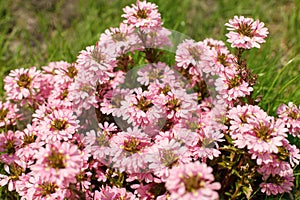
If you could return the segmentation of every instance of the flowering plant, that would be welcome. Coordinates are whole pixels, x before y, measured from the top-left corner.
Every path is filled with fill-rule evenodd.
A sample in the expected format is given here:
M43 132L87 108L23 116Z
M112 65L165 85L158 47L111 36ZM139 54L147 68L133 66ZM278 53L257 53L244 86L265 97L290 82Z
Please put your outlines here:
M0 185L14 197L18 196L22 199L191 199L249 199L258 198L262 195L273 195L289 193L294 185L293 167L299 164L300 154L298 148L289 142L288 135L298 137L300 130L300 108L291 102L279 106L276 117L271 116L258 106L259 100L252 96L257 77L248 66L244 53L251 48L259 48L269 33L262 22L241 16L236 16L226 24L228 31L227 40L236 51L232 53L223 42L209 38L198 42L176 32L164 28L158 8L155 4L144 1L138 1L135 5L125 7L123 16L125 20L116 28L111 28L102 33L97 43L80 52L75 62L71 64L63 61L50 63L39 70L35 67L13 70L5 79L6 102L0 102L0 149L1 167L3 172L0 176Z

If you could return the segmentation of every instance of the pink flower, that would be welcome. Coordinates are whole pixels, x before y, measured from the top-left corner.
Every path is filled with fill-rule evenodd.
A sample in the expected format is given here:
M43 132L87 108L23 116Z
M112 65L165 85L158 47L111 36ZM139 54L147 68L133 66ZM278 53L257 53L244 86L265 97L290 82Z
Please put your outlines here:
M26 102L32 105L40 87L40 83L37 79L41 72L37 70L36 71L36 67L32 67L28 69L24 69L24 68L12 70L9 74L4 80L5 84L4 88L6 92L8 100L21 101L22 106L23 104L24 106Z
M59 187L63 185L66 186L70 183L76 183L76 175L79 173L83 163L83 156L77 146L66 142L60 143L62 142L56 142L52 144L46 144L46 148L40 147L39 152L35 155L35 159L37 159L36 163L30 167L30 168L35 175L41 177L44 181L56 183Z
M138 76L137 81L146 86L147 86L151 83L157 82L161 83L161 81L163 85L168 83L173 82L176 80L175 72L171 69L165 63L159 62L156 64L152 64L154 63L149 64L142 68L138 70L137 75L138 73Z
M134 28L132 25L128 24L121 23L119 27L117 28L112 28L105 30L105 33L102 33L99 40L99 45L109 44L109 48L111 48L115 49L114 51L121 55L133 50L137 48L138 44L142 43L141 42L138 37L138 35L134 32Z
M147 161L145 158L145 154L147 154L148 148L150 145L150 137L144 133L136 127L132 128L128 128L127 131L120 132L113 136L110 141L111 143L111 152L115 152L114 153L112 160L113 167L117 168L121 171L125 171L128 173L139 173L147 171Z
M163 200L167 199L166 189L165 188L164 183L152 183L144 185L142 183L139 185L135 187L137 187L136 192L139 198L139 199L144 200L150 200L154 199L159 200Z
M197 76L201 75L202 77L202 71L207 72L211 71L209 64L208 59L211 53L211 52L208 46L207 46L202 42L196 42L193 40L184 40L183 43L179 44L177 48L176 53L175 59L178 67L182 68L187 70L189 74Z
M66 194L66 190L64 187L60 187L54 182L48 181L37 175L31 172L27 174L23 174L16 183L16 190L18 193L22 198L21 199L43 200L49 199L50 200L64 200L67 195Z
M294 186L294 177L292 168L288 167L289 166L287 163L287 167L284 171L280 171L280 173L276 174L272 173L268 173L268 171L265 171L263 175L263 178L264 182L260 184L261 190L262 192L267 194L268 195L275 195L280 194L291 191L293 186Z
M278 107L277 112L278 116L284 121L286 125L289 130L289 133L296 137L300 137L299 132L300 134L300 106L298 107L294 104L291 102L289 102L288 105L284 104Z
M2 187L6 185L8 185L8 191L12 191L16 189L16 181L18 181L19 177L25 170L21 165L25 164L18 160L15 161L17 162L14 162L9 165L4 165L4 168L5 172L9 175L6 175L0 174L0 186Z
M124 23L129 24L141 29L141 30L146 29L151 30L149 29L153 29L160 28L162 24L161 19L160 13L158 11L158 6L154 4L149 2L137 0L136 5L132 4L131 7L127 6L122 10L126 13L121 16L125 18Z
M17 157L15 154L15 152L19 149L22 142L21 141L18 136L19 132L19 131L14 132L10 130L7 131L9 132L5 132L1 134L0 135L0 153L1 151L0 158L1 162L8 164L8 165L14 162Z
M167 113L167 119L177 120L182 118L186 118L187 119L190 112L194 110L197 106L197 94L195 93L190 93L189 95L185 89L179 88L181 89L172 89L165 94L160 94L157 99L161 102L162 102L164 106L163 109L163 113Z
M36 129L38 132L38 139L47 142L53 142L60 141L62 140L67 141L71 139L73 134L78 130L79 124L78 126L79 121L77 120L75 115L73 115L73 111L69 109L61 109L59 110L55 110L50 114L46 116L44 120L40 122Z
M0 127L7 127L11 125L16 125L17 120L20 120L21 118L21 114L18 114L19 110L17 107L17 105L15 104L10 103L9 101L5 102L0 101Z
M246 105L242 107L239 106L235 109L234 107L229 113L229 118L233 120L229 121L232 125L230 129L232 130L231 135L234 140L234 144L239 148L247 147L250 151L250 149L259 153L267 152L272 153L278 153L278 147L282 147L282 140L287 136L286 131L288 130L284 127L284 123L279 119L275 121L274 117L271 117L257 106L250 106Z
M128 123L132 123L135 126L140 126L144 127L150 124L150 122L155 123L157 122L159 118L161 118L162 114L162 110L160 106L161 105L156 105L156 103L152 100L156 98L155 97L151 92L147 91L143 92L141 87L134 89L130 91L130 93L126 95L124 101L121 101L121 107L122 115L123 119L127 121Z
M243 16L235 16L234 19L230 19L228 23L224 24L228 27L227 30L231 31L226 35L228 38L227 42L231 43L231 47L235 47L239 48L250 49L254 47L259 48L260 48L260 44L265 42L265 39L269 33L267 28L264 27L264 23L259 21L259 20L254 21L252 18L246 18Z
M178 165L183 163L187 163L191 162L191 155L186 146L181 144L184 141L177 141L177 139L175 139L163 138L163 139L158 142L157 142L150 148L148 153L145 156L145 158L149 164L149 169L153 172L156 177L160 178L161 181L165 181L168 176L169 176L171 168Z
M117 88L112 91L110 91L105 94L103 99L100 105L101 105L100 111L103 113L108 115L111 114L115 117L120 117L122 116L121 107L122 106L121 102L125 100L125 96L129 94L130 92L130 90L125 88L126 89L121 89Z
M114 199L130 200L137 200L136 196L130 192L127 192L125 188L118 188L114 186L113 187L107 186L101 188L100 192L98 191L95 192L94 200L110 200Z
M221 187L220 183L214 182L214 177L212 173L212 168L208 166L204 163L197 162L181 165L174 167L170 172L170 176L167 178L165 186L171 195L171 199L180 199L184 200L193 199L197 200L201 199L206 200L215 200L219 198L218 193L214 190L219 190Z
M193 146L191 149L196 160L197 159L199 158L203 161L201 162L206 162L207 157L208 158L212 161L214 157L218 157L221 153L218 149L219 147L218 142L221 142L225 140L221 138L225 137L224 136L224 134L223 134L218 131L213 130L210 126L203 128L203 131L199 134L198 138L200 138L196 141L198 141L197 145Z
M232 106L234 101L241 97L245 97L246 95L250 95L250 94L253 90L253 88L245 81L235 72L231 73L233 74L220 75L220 79L219 77L215 82L216 90L218 94L217 98Z

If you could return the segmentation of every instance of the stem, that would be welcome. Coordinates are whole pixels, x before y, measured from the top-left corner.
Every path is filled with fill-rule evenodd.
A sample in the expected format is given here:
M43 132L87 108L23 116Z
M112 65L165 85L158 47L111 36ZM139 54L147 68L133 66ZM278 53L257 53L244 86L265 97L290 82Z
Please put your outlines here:
M238 47L236 56L237 58L237 62L240 67L242 64L242 60L243 62L242 58L242 54L244 51L244 49L240 48L239 49Z
M236 189L234 194L233 195L232 199L230 200L234 200L239 196L237 196L239 192L242 185L242 180L244 179L241 179L238 184L238 187Z
M248 94L246 97L248 104L253 105L255 105L255 101L252 97L252 93L253 95L252 91L249 96Z

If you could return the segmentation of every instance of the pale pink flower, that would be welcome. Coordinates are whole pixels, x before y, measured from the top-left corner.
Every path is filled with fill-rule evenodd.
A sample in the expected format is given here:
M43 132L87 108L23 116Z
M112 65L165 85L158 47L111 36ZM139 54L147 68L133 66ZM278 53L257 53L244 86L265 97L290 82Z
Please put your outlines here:
M76 175L79 173L83 163L83 155L76 145L71 144L67 142L56 142L52 144L46 144L45 148L41 147L38 152L35 156L36 162L34 165L30 166L30 168L35 175L41 177L44 181L56 183L59 187L63 185L66 186L70 183L76 183Z
M159 200L165 200L167 197L166 190L164 184L165 183L153 183L145 184L145 186L142 182L140 185L136 186L136 188L135 192L139 198L139 199L144 200L150 200L154 199Z
M139 40L138 35L134 32L134 28L132 25L128 24L121 23L119 27L117 28L110 28L106 30L105 31L105 32L101 34L99 41L99 45L109 44L109 48L113 48L116 53L117 51L117 54L124 54L137 48L138 44L142 43Z
M207 126L202 130L198 137L197 144L190 149L193 153L194 159L198 159L198 158L202 160L202 162L206 162L207 158L211 159L212 161L215 157L219 157L221 153L218 149L219 147L218 142L220 142L224 141L223 137L225 135L218 131L213 130L211 127Z
M282 140L283 146L280 148L279 149L278 154L277 154L280 159L284 160L288 157L291 167L294 167L295 165L299 165L300 155L300 151L295 145L291 145L287 139L283 139L285 140Z
M136 200L138 199L135 195L130 192L127 192L125 188L117 188L116 186L110 187L111 186L108 186L100 188L100 193L97 189L94 196L94 200L113 200L111 199L120 200L118 199L127 200Z
M164 105L163 110L163 112L167 114L167 119L172 119L177 120L183 118L188 118L189 113L194 110L197 106L197 95L196 93L192 93L188 94L186 90L181 88L182 89L172 89L165 94L161 94L156 98Z
M114 167L121 171L125 171L128 173L139 173L147 171L147 160L144 158L147 153L151 140L149 136L144 133L136 127L132 128L128 128L127 131L120 132L113 136L110 141L111 147L110 145L111 150L114 154L112 159L113 163L113 167Z
M25 105L25 103L29 103L31 105L33 104L34 100L35 99L40 87L40 83L37 79L41 72L38 70L36 70L36 67L32 67L28 69L20 68L22 69L17 69L10 71L9 75L5 77L4 81L5 85L4 88L6 92L8 101L9 100L20 101L22 105Z
M290 167L290 170L286 170L284 174L283 173L279 174L266 174L266 172L263 176L263 181L265 181L260 184L261 190L262 192L267 194L269 197L269 195L273 195L282 194L286 192L290 192L292 189L294 185L294 178L293 171Z
M224 50L228 49L227 48L225 44L222 40L216 40L212 38L207 38L203 40L203 42L206 46L210 47L211 50L212 48L222 50L222 49Z
M14 162L17 157L15 154L15 152L19 149L22 142L18 136L19 132L18 130L15 132L8 130L8 132L3 132L5 133L0 134L0 153L1 151L0 158L1 162L2 162L9 165L10 164Z
M280 118L284 121L286 125L289 130L289 133L296 137L300 137L300 106L298 107L294 104L291 102L290 101L287 105L285 104L280 105L277 110L277 113L279 117Z
M189 74L197 76L202 76L202 71L207 72L211 71L211 67L209 65L209 60L211 53L211 52L208 46L207 46L202 42L196 42L193 40L184 40L183 43L179 44L177 48L176 53L175 59L178 67L182 68L188 71Z
M216 190L219 190L221 187L220 183L214 182L214 177L212 173L213 169L205 164L198 161L197 162L180 165L175 167L170 171L170 175L167 179L165 185L170 194L171 199L177 199L188 200L192 199L199 200L199 199L204 200L215 200L219 198L219 196Z
M122 101L121 102L121 110L123 119L127 121L128 123L132 123L135 126L144 126L142 127L149 125L151 121L152 122L156 123L158 120L162 115L162 109L158 104L157 106L153 100L155 97L151 92L147 91L142 91L141 87L134 89L130 91L130 93L126 95L124 100Z
M19 159L25 162L26 162L26 167L28 167L34 163L35 163L34 155L38 153L38 151L45 143L41 141L36 141L37 133L35 127L35 125L28 124L26 128L23 131L19 132L17 136L20 140L21 141L20 148L16 150L16 157L17 155Z
M152 145L148 152L145 156L145 158L149 164L149 169L153 172L156 177L160 178L161 181L165 181L168 176L170 175L170 171L173 166L176 166L183 163L187 163L191 162L191 154L188 150L186 146L182 142L175 139L164 138Z
M54 182L48 181L37 175L31 172L31 173L24 175L26 174L24 174L18 178L20 179L16 182L16 190L21 197L21 199L42 200L64 200L67 195L66 192L67 192L65 187L60 187Z
M286 132L289 131L284 127L284 123L279 119L275 121L274 117L270 117L263 110L256 106L250 106L246 105L242 107L237 106L237 109L232 109L232 111L229 111L229 118L234 120L229 121L232 125L230 129L233 131L229 132L234 140L233 142L238 148L242 148L247 147L247 148L260 153L266 152L273 153L278 153L278 147L282 147L282 140L287 136ZM258 112L252 112L256 110Z
M242 77L235 72L233 73L225 76L220 74L220 76L215 82L216 90L218 93L217 98L226 103L230 105L232 105L234 101L241 97L245 97L246 95L250 95L250 94L253 90L253 88L247 82L242 79Z
M21 114L18 113L19 111L16 104L13 104L10 102L9 101L5 102L0 101L0 127L6 127L6 128L10 126L11 125L16 125L17 120L20 120L21 118Z
M105 94L103 99L100 105L101 105L100 110L103 113L108 115L111 114L115 117L120 117L122 116L121 107L122 106L121 102L125 100L125 96L129 94L131 90L127 89L121 89L117 88L112 91L110 91Z
M66 141L70 140L79 127L79 122L80 121L76 120L76 116L74 115L72 110L68 109L62 109L60 110L55 110L50 114L46 116L44 120L40 122L40 123L36 128L39 133L38 135L38 139L43 141L50 142L54 142L63 140Z
M0 186L2 187L6 185L8 185L8 191L12 191L16 189L16 181L18 181L20 175L21 176L25 171L25 170L22 166L23 164L25 164L18 160L15 161L17 162L14 162L9 165L4 165L4 171L8 174L6 175L0 174Z
M246 18L243 16L234 16L234 18L229 20L229 23L224 24L229 28L226 29L230 31L230 32L226 34L229 43L231 43L231 47L235 47L239 48L250 49L254 47L259 48L260 48L260 44L265 42L265 39L269 33L267 28L264 27L264 23L259 21L259 20L254 21L252 18Z
M139 36L142 41L141 47L139 48L145 49L143 48L148 48L159 49L163 49L168 50L169 47L172 47L172 43L169 37L170 37L171 33L172 32L167 29L162 27L162 28L155 29L149 28L151 29L142 29L142 31L139 31Z
M123 9L124 13L122 17L126 18L123 23L129 24L141 29L141 30L146 29L153 29L160 28L162 24L160 12L159 14L158 10L158 6L150 2L142 1L137 0L136 4L132 4L131 7L127 6Z
M176 79L175 72L171 69L165 63L159 62L155 64L153 63L149 64L142 68L138 70L137 75L138 73L138 76L137 81L146 86L147 86L151 83L156 82L163 84L168 84L166 83L174 82Z

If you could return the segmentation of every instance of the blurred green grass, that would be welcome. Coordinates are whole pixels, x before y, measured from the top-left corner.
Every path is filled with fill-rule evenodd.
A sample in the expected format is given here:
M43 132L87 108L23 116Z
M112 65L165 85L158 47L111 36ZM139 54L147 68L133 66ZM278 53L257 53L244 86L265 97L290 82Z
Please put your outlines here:
M165 27L187 35L196 40L202 40L209 37L226 41L224 24L235 15L242 15L255 18L265 23L269 29L270 33L266 43L262 45L261 49L255 49L248 52L248 64L259 77L255 95L261 94L263 97L260 106L272 115L276 114L276 109L280 104L292 101L299 105L300 101L300 31L300 0L271 0L267 1L261 0L254 1L222 0L201 1L197 0L153 0L159 7ZM3 78L13 69L24 67L47 65L51 61L63 60L74 63L79 52L87 46L92 45L99 39L99 34L109 27L116 27L123 20L121 16L123 7L136 2L132 0L50 0L46 1L32 0L25 1L19 0L0 0L0 94L4 98L3 83ZM292 138L292 140L300 148L300 141ZM299 189L298 181L299 175L296 182Z

